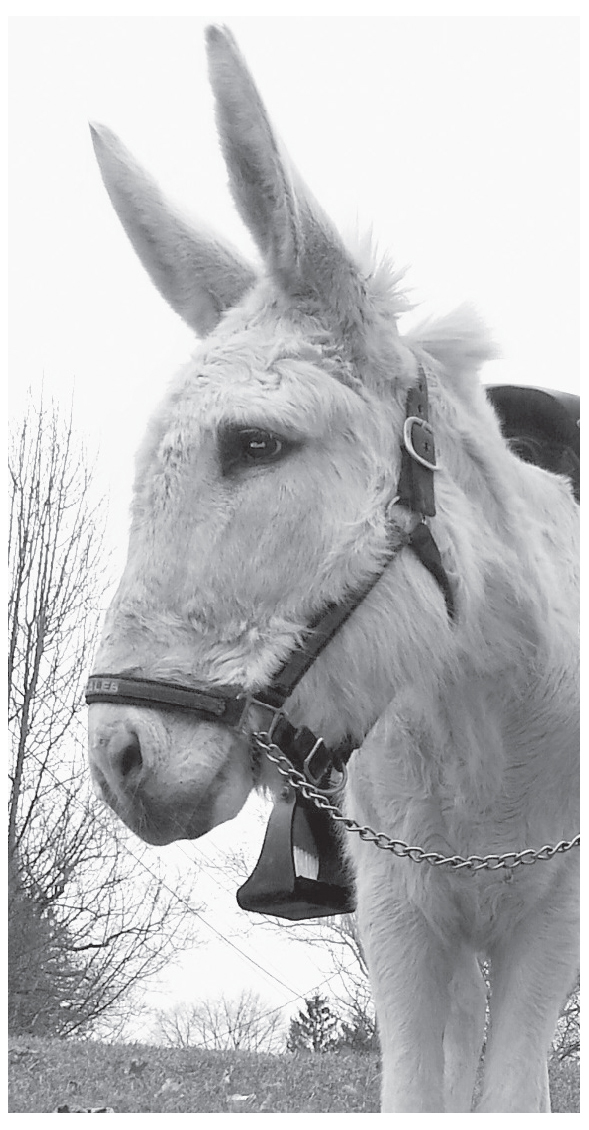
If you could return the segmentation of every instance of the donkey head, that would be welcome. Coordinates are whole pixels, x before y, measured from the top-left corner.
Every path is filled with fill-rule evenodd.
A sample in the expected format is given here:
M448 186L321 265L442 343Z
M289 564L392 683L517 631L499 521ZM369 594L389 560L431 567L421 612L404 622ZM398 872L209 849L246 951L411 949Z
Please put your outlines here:
M262 267L254 269L221 239L184 219L109 130L93 127L93 139L105 186L133 246L163 296L203 340L170 387L138 452L127 565L106 621L95 669L208 687L231 684L252 691L263 687L300 639L305 627L325 606L360 588L381 566L392 531L385 516L398 480L404 400L417 372L416 358L397 333L394 316L402 306L390 267L365 265L349 252L286 158L238 49L227 30L208 29L208 53L219 131L234 200L259 249ZM96 704L90 707L90 757L94 782L104 798L138 834L155 844L198 835L238 813L253 786L267 781L251 754L247 735L178 712L128 705ZM368 600L353 638L344 630L301 684L288 708L293 719L302 718L334 743L348 734L359 741L386 701L387 672L376 672L374 657L381 619ZM403 622L405 602L393 598L392 612ZM411 516L398 510L399 538Z

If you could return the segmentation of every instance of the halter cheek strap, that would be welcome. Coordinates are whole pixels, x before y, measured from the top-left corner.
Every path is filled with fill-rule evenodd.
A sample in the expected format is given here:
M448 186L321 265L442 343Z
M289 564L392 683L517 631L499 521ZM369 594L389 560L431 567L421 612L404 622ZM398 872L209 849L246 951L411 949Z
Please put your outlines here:
M398 502L423 517L434 517L436 512L434 493L434 472L439 469L437 464L433 429L429 421L429 404L426 374L422 364L419 364L417 383L409 390L406 403L406 418L403 431L402 460L397 492Z
M414 528L409 536L408 543L424 567L428 570L442 590L450 619L454 619L455 609L453 592L436 543L425 521L426 517L432 517L436 515L434 484L434 474L439 468L436 458L434 434L429 418L429 405L427 380L424 368L420 363L416 385L409 390L406 405L406 417L403 435L401 471L398 486L398 502L421 516L421 520Z
M445 599L448 615L452 621L455 617L455 607L453 593L448 576L442 562L439 550L429 528L424 522L419 522L411 533L408 544L415 553L424 567L428 570L441 589Z

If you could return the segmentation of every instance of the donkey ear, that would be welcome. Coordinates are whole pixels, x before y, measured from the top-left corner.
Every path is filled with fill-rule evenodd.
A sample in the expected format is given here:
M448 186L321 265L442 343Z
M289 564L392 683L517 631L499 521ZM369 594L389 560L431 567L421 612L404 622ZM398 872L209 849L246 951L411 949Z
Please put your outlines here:
M199 335L206 335L214 328L225 310L238 304L243 295L256 281L256 273L236 252L213 234L198 230L164 197L155 181L146 173L116 136L103 125L91 124L91 134L102 177L112 203L137 254L158 289L169 304Z
M272 274L289 294L311 297L335 317L342 330L360 322L365 293L359 271L331 224L294 169L274 132L247 66L230 32L225 28L211 26L206 30L210 79L216 101L216 115L220 139L229 173L231 190L237 207Z

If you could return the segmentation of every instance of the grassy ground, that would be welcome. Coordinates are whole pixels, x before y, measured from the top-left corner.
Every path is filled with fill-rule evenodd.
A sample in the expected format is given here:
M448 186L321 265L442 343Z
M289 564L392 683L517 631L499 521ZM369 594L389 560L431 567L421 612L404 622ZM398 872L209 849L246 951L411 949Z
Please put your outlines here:
M9 1112L48 1113L64 1107L71 1111L105 1107L119 1113L148 1112L186 1113L215 1112L367 1112L374 1113L379 1111L379 1066L376 1056L347 1053L293 1056L272 1056L233 1052L208 1052L197 1049L175 1050L134 1045L111 1046L99 1043L17 1038L9 1040ZM576 1063L551 1064L551 1087L554 1112L579 1112L579 1069Z

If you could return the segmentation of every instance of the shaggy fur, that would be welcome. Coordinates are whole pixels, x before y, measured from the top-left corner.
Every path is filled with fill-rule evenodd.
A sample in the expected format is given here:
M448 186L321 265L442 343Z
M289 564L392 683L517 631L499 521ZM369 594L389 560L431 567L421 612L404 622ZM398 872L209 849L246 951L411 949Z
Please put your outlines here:
M355 742L345 806L353 818L427 849L462 855L500 853L572 838L578 827L576 634L577 510L567 481L520 462L508 449L478 378L478 367L494 353L475 314L464 309L403 339L395 323L403 302L392 267L347 250L286 159L230 33L213 28L207 33L211 79L234 200L259 247L264 269L256 271L215 236L191 229L110 131L95 126L93 138L105 183L130 240L164 296L204 340L171 386L138 453L127 566L105 624L96 669L207 684L264 688L318 610L356 590L382 569L391 535L401 541L416 517L393 502L399 474L405 400L421 362L426 370L441 470L436 477L437 516L430 523L455 594L457 620L450 622L440 589L410 550L403 549L299 685L286 709L333 744L350 735ZM483 1037L485 990L478 960L491 962L491 1019L481 1111L549 1111L545 1054L577 967L578 860L573 853L511 871L458 872L416 865L349 836L346 843L357 878L359 920L375 998L383 1057L383 1111L468 1111ZM271 766L252 767L247 737L184 715L129 706L95 705L90 708L90 755L94 779L103 796L138 834L155 844L199 835L239 812L252 786L277 787ZM277 456L266 461L223 457L246 427L281 443Z

